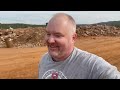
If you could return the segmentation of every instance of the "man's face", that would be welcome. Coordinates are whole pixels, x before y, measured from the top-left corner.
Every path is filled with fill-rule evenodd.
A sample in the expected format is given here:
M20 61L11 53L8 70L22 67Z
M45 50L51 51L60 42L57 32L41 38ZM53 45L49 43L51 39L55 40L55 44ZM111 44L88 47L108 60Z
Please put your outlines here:
M73 47L73 41L74 43L73 39L72 34L71 36L69 29L70 29L70 25L69 27L68 23L64 22L50 22L47 27L46 32L45 40L47 44L48 48L48 51L50 55L51 55L53 59L59 59L57 60L62 59L64 59L67 55L68 57L69 52L72 52L70 51Z

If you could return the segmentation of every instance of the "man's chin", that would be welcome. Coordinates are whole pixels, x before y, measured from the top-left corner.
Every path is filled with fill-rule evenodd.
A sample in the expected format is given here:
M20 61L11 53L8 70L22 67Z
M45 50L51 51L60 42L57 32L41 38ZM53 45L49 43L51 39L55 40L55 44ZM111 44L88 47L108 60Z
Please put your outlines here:
M59 55L57 54L59 53L55 52L51 51L53 52L49 51L49 54L53 57L57 57Z

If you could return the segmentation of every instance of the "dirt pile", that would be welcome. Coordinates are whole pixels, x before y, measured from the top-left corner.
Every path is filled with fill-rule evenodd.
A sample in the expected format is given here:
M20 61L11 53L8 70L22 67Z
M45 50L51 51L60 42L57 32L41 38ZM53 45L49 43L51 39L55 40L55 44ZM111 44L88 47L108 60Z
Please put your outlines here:
M13 47L21 47L19 48L29 47L44 46L45 45L44 42L44 38L43 40L45 33L45 28L43 27L34 28L28 27L30 28L24 28L20 29L22 28L17 29L9 30L11 29L4 30L0 30L0 47L7 47L6 42L9 38L12 40L7 43L11 43L12 41Z
M14 29L0 30L0 45L1 49L3 47L19 47L17 48L32 47L43 46L46 44L44 43L45 29L47 27L36 27L34 28L30 27L28 28L22 28ZM112 26L100 25L86 25L84 26L77 26L77 31L78 37L95 36L120 36L120 28Z
M120 36L120 28L112 26L102 25L86 25L84 26L78 26L77 28L77 32L78 36Z

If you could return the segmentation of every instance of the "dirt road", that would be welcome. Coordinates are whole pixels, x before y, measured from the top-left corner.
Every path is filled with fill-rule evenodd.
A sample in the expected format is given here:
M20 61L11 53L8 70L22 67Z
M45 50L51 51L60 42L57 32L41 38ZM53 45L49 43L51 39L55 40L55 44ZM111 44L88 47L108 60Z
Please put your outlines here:
M47 49L46 47L39 47L35 48L18 48L20 49L14 48L1 48L0 51L0 78L25 78L25 79L29 78L33 79L31 78L37 78L38 74L38 63L40 59L40 58L44 53L45 51L46 53Z
M47 48L45 47L37 47L35 48L0 48L0 79L12 79L10 78L17 79L37 79L38 77L38 63L41 57L47 50ZM120 69L120 37L83 37L85 38L81 38L76 41L75 46L79 48L96 54L102 57L107 61L112 64L118 67L119 71Z

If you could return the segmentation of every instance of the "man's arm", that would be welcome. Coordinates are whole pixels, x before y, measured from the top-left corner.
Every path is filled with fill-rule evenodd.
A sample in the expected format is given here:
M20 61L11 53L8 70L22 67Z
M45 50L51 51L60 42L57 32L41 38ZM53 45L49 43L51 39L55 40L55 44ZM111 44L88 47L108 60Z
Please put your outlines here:
M101 57L97 57L99 58L96 58L95 62L94 62L91 71L92 69L92 74L91 75L93 76L90 76L94 79L120 79L120 73L117 68L117 67L114 66L109 63L102 58Z

